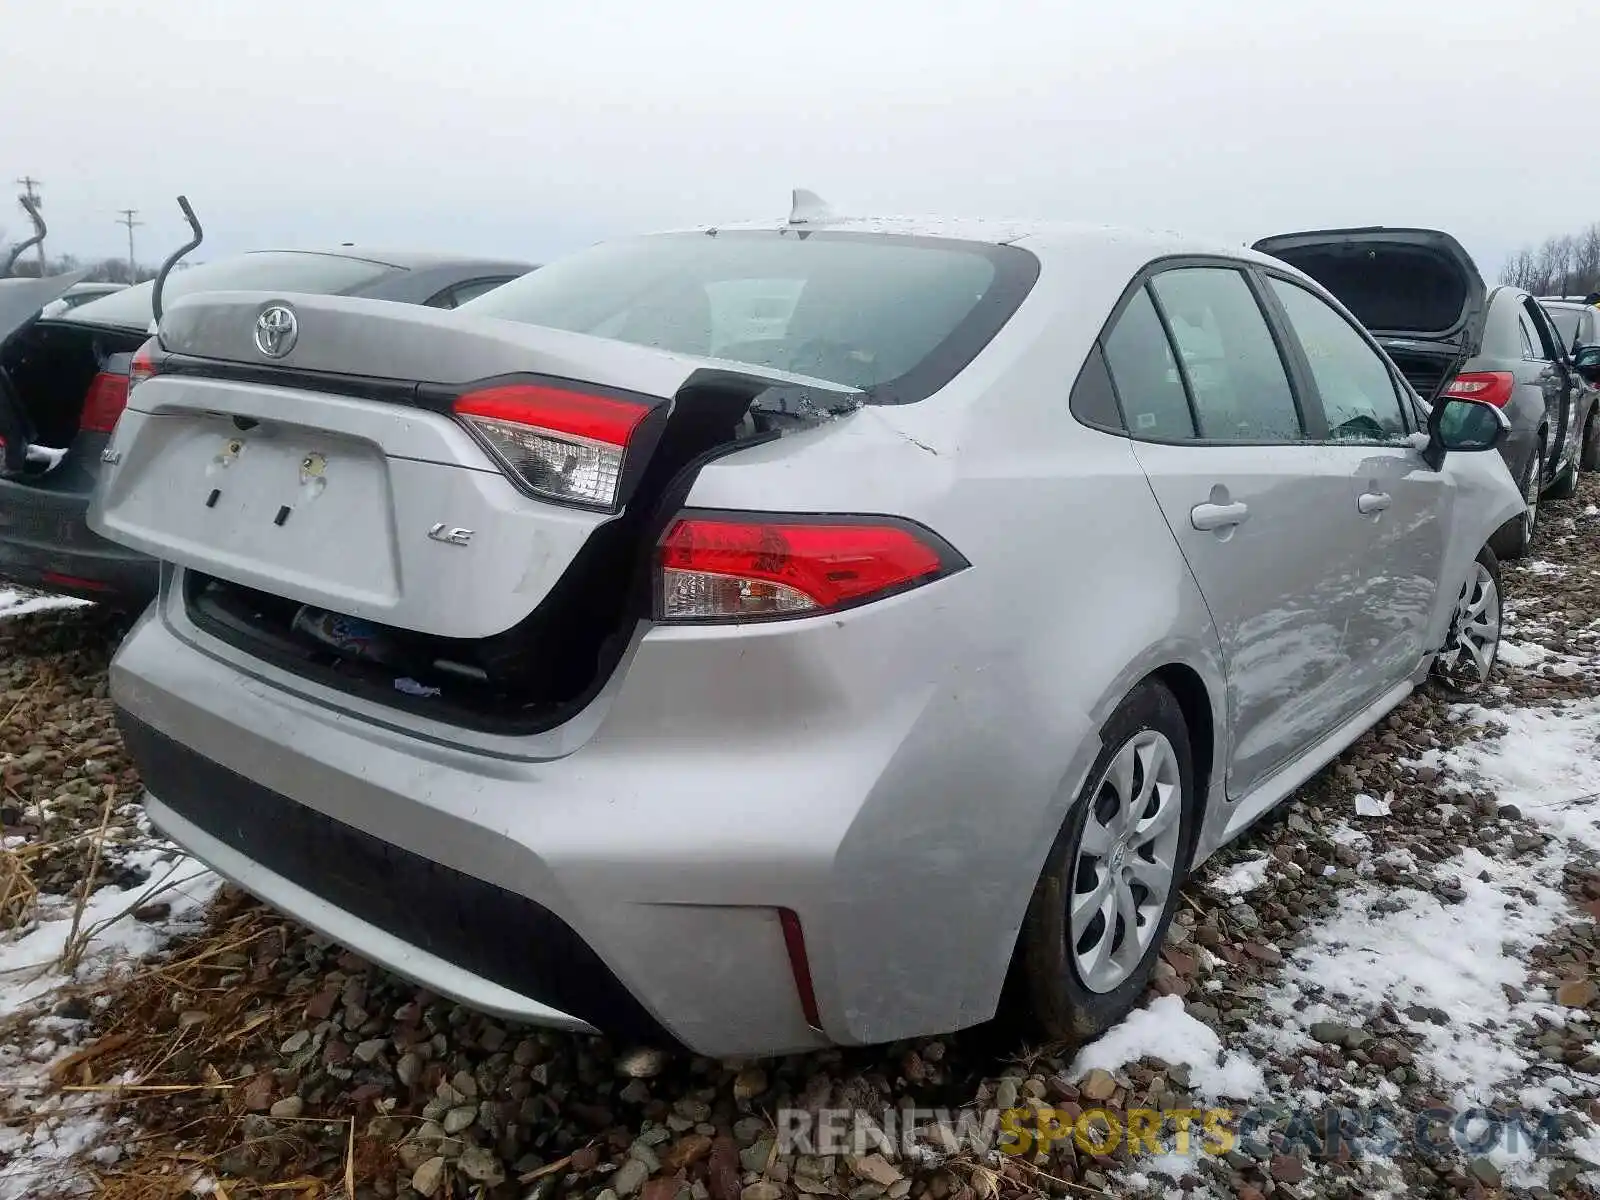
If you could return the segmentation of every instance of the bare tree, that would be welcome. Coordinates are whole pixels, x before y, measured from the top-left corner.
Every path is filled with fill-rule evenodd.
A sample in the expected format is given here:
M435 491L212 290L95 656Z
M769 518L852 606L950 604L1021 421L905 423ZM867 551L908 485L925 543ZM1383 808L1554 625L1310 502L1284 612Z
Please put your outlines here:
M1509 258L1501 272L1500 281L1504 284L1528 290L1533 280L1534 266L1534 256L1531 249L1524 247Z
M1524 247L1508 259L1501 273L1501 281L1538 295L1586 295L1600 291L1600 222L1596 222L1577 234L1549 238L1536 248Z

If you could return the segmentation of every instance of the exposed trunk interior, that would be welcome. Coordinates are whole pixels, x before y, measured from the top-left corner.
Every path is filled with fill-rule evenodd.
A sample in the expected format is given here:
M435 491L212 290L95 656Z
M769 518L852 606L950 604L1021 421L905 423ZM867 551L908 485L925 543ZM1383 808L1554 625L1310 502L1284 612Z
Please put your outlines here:
M718 376L703 384L692 381L677 394L675 408L627 510L594 533L545 600L520 623L500 634L480 640L446 638L349 618L190 570L183 599L192 621L217 637L298 674L387 705L472 728L511 733L531 733L560 724L589 703L613 673L638 624L652 612L652 547L688 493L700 466L717 455L795 427L813 424L828 415L807 405L785 407L784 388L746 377ZM365 641L358 654L325 633L339 623Z
M1453 379L1459 368L1460 356L1446 347L1436 351L1427 351L1412 347L1400 348L1393 345L1384 345L1387 353L1419 395L1430 403L1436 399L1440 390Z
M113 356L137 351L147 338L147 334L59 322L40 321L23 331L6 344L0 362L10 378L13 394L31 426L31 440L47 447L66 448L77 435L83 406L93 380Z
M1402 331L1424 335L1447 332L1459 323L1469 299L1466 282L1452 263L1429 251L1402 246L1388 246L1380 253L1342 246L1300 249L1282 256L1331 291L1369 330Z

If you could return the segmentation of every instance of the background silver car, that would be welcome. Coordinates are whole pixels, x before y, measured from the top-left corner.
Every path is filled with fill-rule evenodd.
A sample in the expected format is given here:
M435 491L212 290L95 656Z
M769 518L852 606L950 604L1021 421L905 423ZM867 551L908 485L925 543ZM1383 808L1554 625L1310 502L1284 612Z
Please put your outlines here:
M117 429L91 519L102 534L177 565L112 664L112 690L158 826L221 872L333 938L427 986L492 1012L569 1029L669 1034L708 1056L775 1052L952 1030L990 1017L1010 976L1052 1036L1102 1031L1141 994L1186 869L1244 830L1441 666L1463 685L1486 678L1499 640L1499 580L1485 541L1522 503L1497 454L1504 416L1484 404L1444 401L1430 415L1366 332L1313 281L1270 257L1162 236L1028 225L799 219L623 240L564 259L450 314L337 298L254 292L183 298L165 313L160 344Z

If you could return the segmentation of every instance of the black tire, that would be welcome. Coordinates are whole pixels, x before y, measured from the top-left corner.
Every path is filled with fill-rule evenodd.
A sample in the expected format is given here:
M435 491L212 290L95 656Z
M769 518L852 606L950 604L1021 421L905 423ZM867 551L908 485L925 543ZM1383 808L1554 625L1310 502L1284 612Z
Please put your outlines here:
M1488 656L1488 667L1479 674L1474 674L1473 665L1465 662L1460 654L1454 653L1459 644L1458 637L1463 617L1463 599L1472 600L1466 593L1475 581L1470 577L1463 585L1446 637L1444 649L1434 659L1430 669L1431 677L1443 687L1457 695L1470 696L1480 693L1487 687L1498 661L1498 651L1503 632L1505 593L1498 559L1490 547L1485 545L1474 562L1485 570L1494 587L1496 596L1494 618L1497 631L1492 652Z
M1030 904L1019 938L1017 962L1033 1019L1047 1039L1080 1042L1099 1035L1126 1015L1142 996L1153 971L1187 873L1197 803L1189 736L1180 706L1170 690L1156 681L1143 682L1123 700L1102 729L1104 747L1053 846ZM1111 763L1132 738L1149 729L1165 736L1175 754L1180 784L1178 847L1169 894L1154 934L1136 968L1112 991L1096 992L1085 986L1069 949L1068 905L1073 891L1073 877L1088 816Z
M1545 456L1544 442L1542 438L1537 442L1520 482L1521 491L1531 512L1520 515L1507 522L1491 539L1489 545L1495 555L1502 560L1513 560L1523 557L1531 547L1537 528L1539 499L1541 495Z
M1580 465L1584 471L1600 470L1600 405L1591 408L1584 427L1580 453Z

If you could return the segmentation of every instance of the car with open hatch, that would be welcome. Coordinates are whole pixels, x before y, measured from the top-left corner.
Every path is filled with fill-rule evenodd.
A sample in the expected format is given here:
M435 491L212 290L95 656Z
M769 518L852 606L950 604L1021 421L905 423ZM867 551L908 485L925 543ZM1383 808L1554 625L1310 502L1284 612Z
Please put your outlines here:
M787 220L625 238L570 255L451 313L266 289L188 296L171 303L115 433L90 522L105 537L166 561L161 594L116 653L110 690L156 826L228 878L372 961L479 1010L565 1029L670 1040L715 1057L870 1043L973 1026L1013 1001L1050 1036L1084 1037L1108 1028L1143 992L1187 871L1247 829L1435 672L1462 689L1487 680L1499 644L1500 581L1488 540L1522 503L1497 453L1505 413L1467 398L1424 403L1357 320L1306 274L1261 253L1162 235L1053 224L843 219L802 196ZM257 337L293 322L294 348L269 358Z
M100 472L107 438L120 416L139 351L151 334L156 280L110 292L61 311L56 306L79 286L80 272L51 277L0 279L0 577L38 588L130 607L146 604L155 594L159 571L154 559L100 539L85 525L85 513ZM532 269L530 264L501 259L407 251L394 253L343 247L326 251L266 250L226 256L171 273L161 288L166 301L209 290L275 287L310 293L341 294L451 308Z
M1528 292L1510 285L1487 286L1468 252L1453 235L1432 229L1367 227L1277 235L1255 242L1255 248L1291 263L1316 279L1363 321L1424 400L1448 396L1475 398L1498 408L1507 416L1510 428L1499 449L1524 495L1524 509L1493 538L1493 549L1502 558L1521 557L1532 543L1542 499L1563 500L1573 497L1584 462L1584 434L1600 428L1593 423L1595 394L1575 365L1549 312Z

